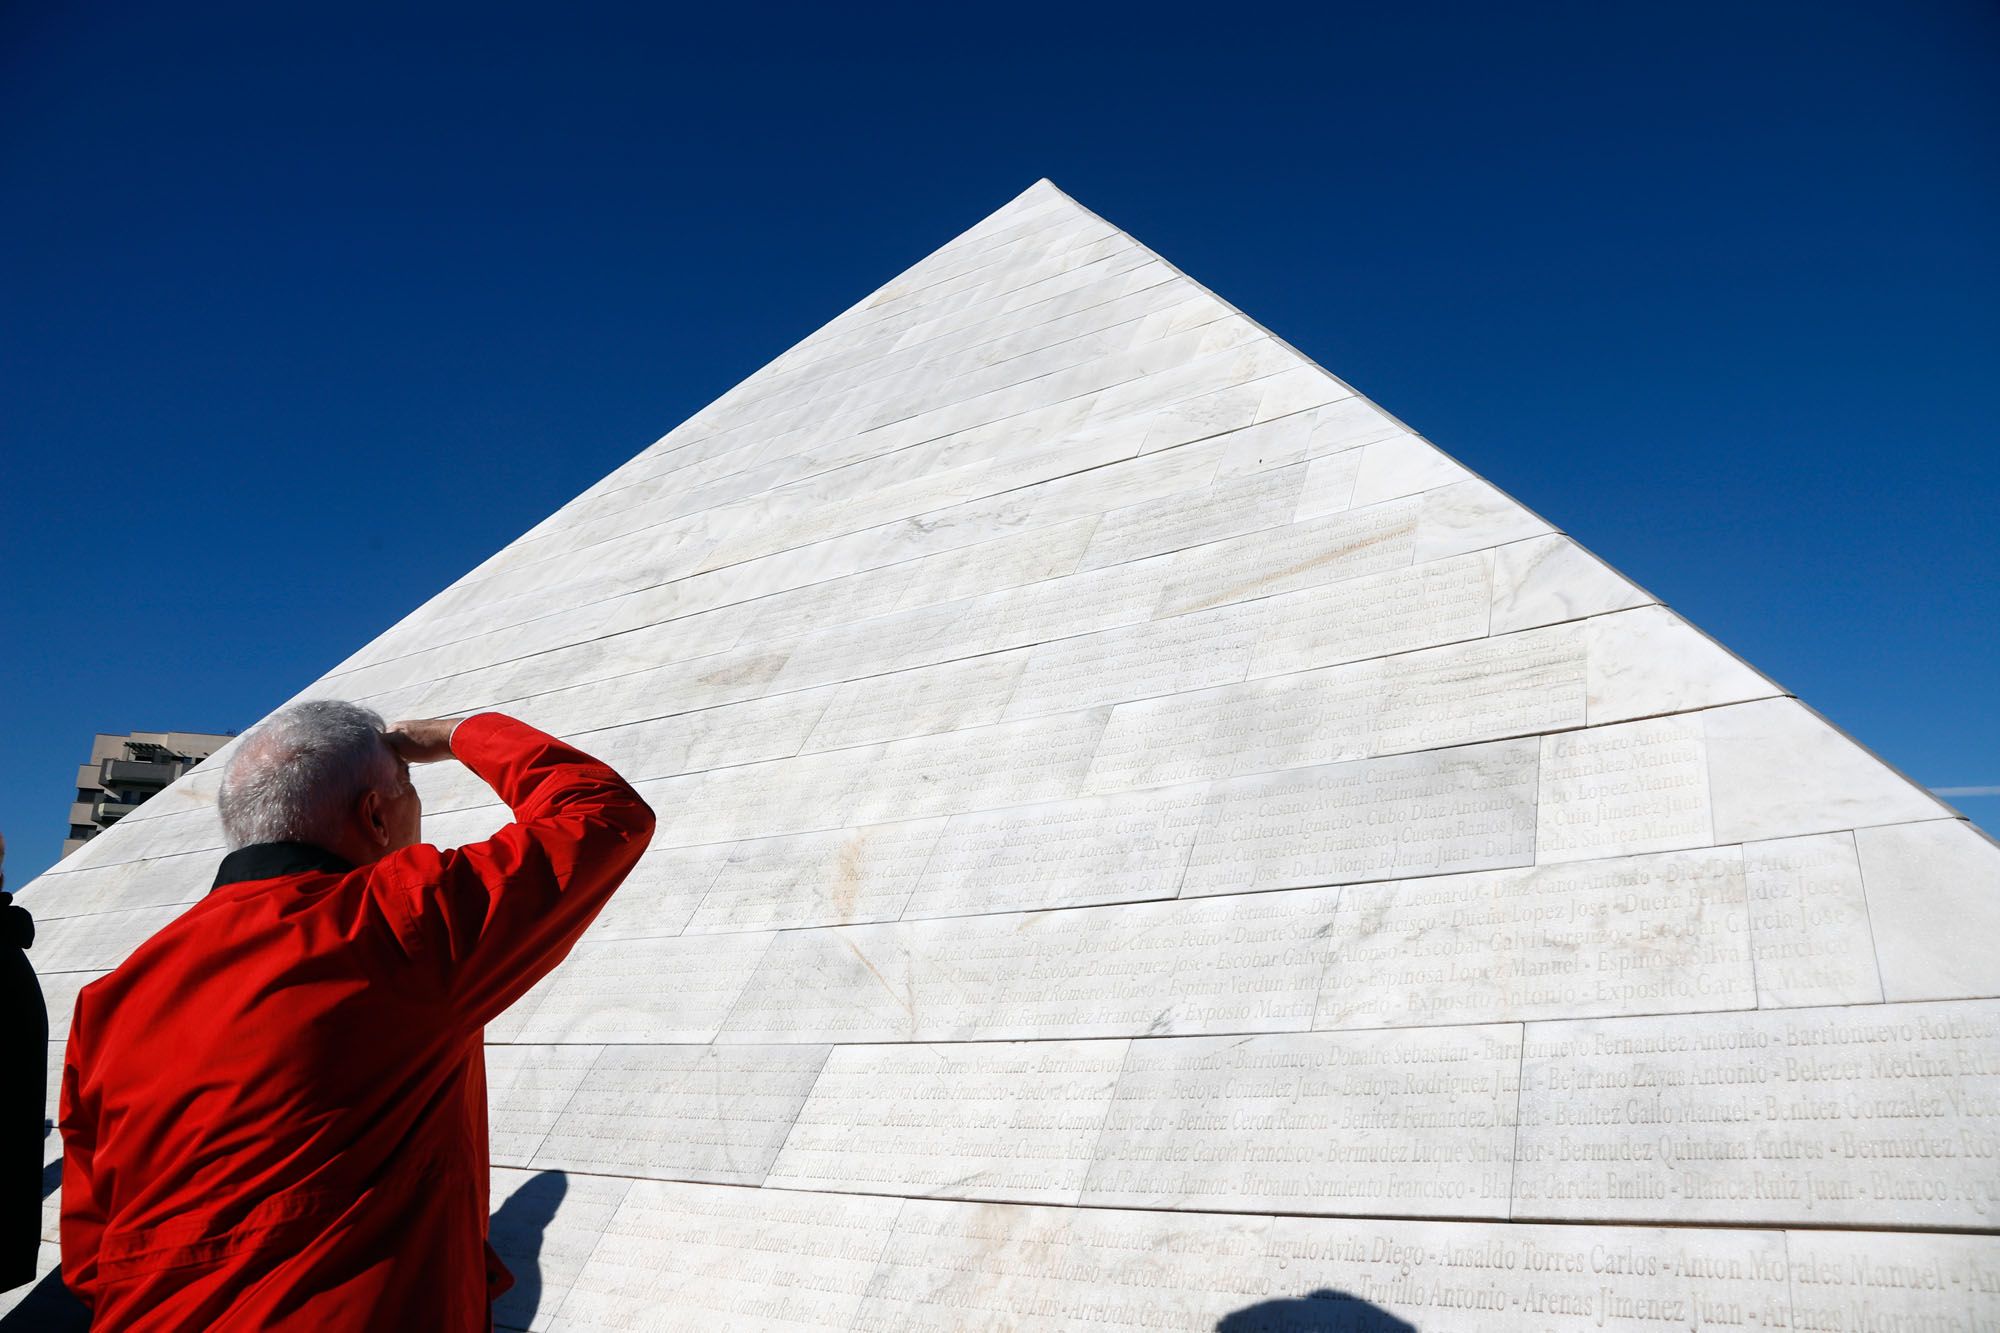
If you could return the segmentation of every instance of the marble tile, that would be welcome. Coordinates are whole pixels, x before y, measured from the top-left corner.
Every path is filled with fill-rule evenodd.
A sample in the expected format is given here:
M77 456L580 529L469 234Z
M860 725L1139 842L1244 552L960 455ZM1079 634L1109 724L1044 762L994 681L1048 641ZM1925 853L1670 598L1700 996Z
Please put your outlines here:
M1877 950L1853 835L1847 832L1744 844L1743 851L1759 1008L1875 1003L1885 999L1877 965ZM1894 999L1937 997L1898 995Z
M1360 447L1358 473L1351 499L1352 506L1361 507L1473 479L1466 469L1427 442L1413 435L1400 435Z
M1227 1038L1185 1038L1133 1041L1099 1138L1082 1201L1089 1205L1383 1216L1505 1216L1510 1179L1521 1033L1517 1026L1505 1025Z
M1988 1328L2000 1323L2000 1237L1799 1230L1786 1233L1793 1300L1793 1328L1830 1330Z
M1486 557L1475 554L1280 595L1249 606L1264 606L1269 623L1253 659L1250 673L1261 678L1486 636L1489 623L1489 582Z
M1343 890L1314 1025L1318 1029L1442 1024L1744 1008L1756 1002L1743 855L1734 847L1349 886Z
M1532 1219L1987 1228L2000 1204L2000 1000L1946 1004L1881 1005L1532 1024L1527 1030L1513 1217Z
M556 1333L629 1333L634 1330L730 1330L734 1333L791 1333L805 1329L848 1328L872 1277L900 1206L900 1200L637 1180L631 1187L578 1275L553 1327Z
M193 903L211 888L223 852L219 847L149 859L124 861L72 870L60 868L44 874L17 892L17 901L44 924L58 919Z
M1327 765L1215 783L1180 892L1186 896L1420 876L1531 864L1534 860L1537 746L1531 739Z
M1593 725L1694 710L1779 695L1781 689L1662 606L1651 606L1593 617L1584 623L1589 659L1589 721Z
M773 1187L1026 1202L1075 1203L1125 1055L1125 1040L907 1046L844 1046L835 1049L767 1179Z
M733 844L709 844L687 847L649 847L630 874L594 920L583 938L593 941L671 937L684 932L732 853Z
M541 1331L551 1327L578 1276L630 1188L630 1181L552 1172L535 1172L498 1167L493 1172L491 1190L493 1216L488 1239L516 1278L516 1286L493 1303L494 1320L497 1327Z
M1715 805L1715 839L1720 842L1782 837L1837 829L1930 820L1953 812L1794 699L1779 698L1714 709L1700 715L1705 728L1710 787Z
M1306 473L1303 465L1296 465L1219 481L1212 487L1105 513L1079 568L1100 568L1228 539L1290 523Z
M1227 435L1227 447L1218 470L1219 478L1251 477L1275 470L1297 468L1308 460L1315 419L1315 412L1307 411L1248 425ZM1260 399L1263 388L1257 385Z
M1542 738L1536 858L1542 864L1699 846L1736 840L1716 835L1711 815L1707 754L1701 715L1659 718L1549 736Z
M813 832L725 845L726 857L686 929L689 935L855 923L898 918L919 882L947 820L936 819Z
M118 966L131 952L182 913L182 905L103 912L89 916L38 920L31 961L38 974L69 972L101 972Z
M1100 908L964 917L788 934L772 947L724 1026L720 1041L977 1041L1305 1030L1323 972L1338 894L1324 890Z
M492 1045L485 1052L490 1150L493 1161L505 1166L528 1167L547 1135L557 1124L602 1048L594 1045Z
M618 1045L604 1047L583 1077L572 1104L541 1141L533 1165L573 1172L759 1186L828 1056L827 1046L774 1046Z
M990 724L1001 720L1029 658L1025 649L959 660L846 683L835 688L804 745L807 751L839 749Z
M2000 937L2000 850L1979 830L1960 820L1933 821L1858 829L1854 834L1876 957L1880 960L1882 990L1889 1001L1993 996L2000 993L2000 953L1992 946Z
M1252 602L1127 626L1039 645L1031 651L1007 707L1008 718L1022 718L1178 693L1245 678L1254 655L1262 652L1269 612L1266 602Z
M1364 454L1363 450L1355 449L1313 459L1308 466L1305 482L1301 490L1293 520L1303 522L1343 512L1355 506L1356 488Z
M1413 545L1413 562L1419 563L1497 546L1551 533L1549 525L1487 482L1475 478L1423 492L1421 514Z
M1055 1333L1082 1327L1107 1330L1213 1330L1229 1313L1260 1296L1264 1283L1264 1239L1272 1224L1268 1218L1207 1216L916 1200L905 1205L853 1327L856 1333L910 1333L913 1329L952 1333L974 1327Z
M936 844L919 885L904 907L904 919L1174 897L1203 816L1208 789L1198 785L1136 794L1076 799L1059 803L965 814L953 818Z
M1787 1236L1782 1232L1434 1222L1359 1221L1282 1217L1275 1220L1267 1244L1271 1302L1267 1318L1217 1324L1218 1333L1251 1333L1255 1330L1356 1329L1390 1333L1596 1333L1603 1329L1852 1328L1857 1325L1793 1322ZM1348 1302L1367 1303L1350 1315L1341 1307Z
M710 1041L772 937L765 932L670 939L613 940L578 944L564 963L548 977L546 987L521 1028L519 1040L529 1043L672 1043Z
M1652 604L1652 598L1567 537L1553 534L1498 546L1492 553L1492 633L1503 633Z
M1290 525L1181 553L1156 609L1158 616L1175 615L1410 566L1422 501L1404 500Z

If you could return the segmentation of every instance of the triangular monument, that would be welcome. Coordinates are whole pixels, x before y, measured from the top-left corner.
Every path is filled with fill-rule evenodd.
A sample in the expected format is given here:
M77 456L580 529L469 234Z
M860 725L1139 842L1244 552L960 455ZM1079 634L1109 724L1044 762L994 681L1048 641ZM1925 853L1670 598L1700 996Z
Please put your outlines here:
M363 700L394 718L500 708L573 739L638 781L662 819L652 852L561 969L488 1032L498 1247L534 1280L500 1307L501 1322L551 1329L1419 1329L1424 1331L2000 1329L2000 851L1972 826L1552 527L1117 229L1042 182L817 331L338 665L305 693ZM58 1034L77 990L206 890L219 855L213 760L26 889ZM425 771L428 838L455 845L506 819L464 772Z

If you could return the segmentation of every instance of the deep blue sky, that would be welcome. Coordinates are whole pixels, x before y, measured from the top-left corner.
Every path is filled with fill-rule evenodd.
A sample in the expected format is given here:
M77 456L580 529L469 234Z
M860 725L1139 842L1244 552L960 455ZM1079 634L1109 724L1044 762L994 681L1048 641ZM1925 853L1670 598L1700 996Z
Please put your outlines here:
M14 4L0 10L0 657L0 818L19 883L55 858L75 767L95 730L243 727L440 587L867 291L1045 174L1560 525L1928 785L2000 785L1995 410L2000 360L2000 10L1981 0L1646 5L1338 4L1199 8L742 6L691 20L679 5L188 4ZM2000 799L1962 797L1961 809L2000 826Z

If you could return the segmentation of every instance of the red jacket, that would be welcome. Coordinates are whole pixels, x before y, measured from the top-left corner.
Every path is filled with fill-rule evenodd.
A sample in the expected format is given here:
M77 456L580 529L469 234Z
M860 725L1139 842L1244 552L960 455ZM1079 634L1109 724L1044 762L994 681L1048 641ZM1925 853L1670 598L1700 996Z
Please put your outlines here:
M65 1145L61 1223L63 1278L94 1311L94 1330L486 1330L492 1296L512 1282L495 1260L488 1290L488 1156L482 1029L563 958L643 852L653 829L652 811L610 768L517 721L488 712L457 726L453 751L508 802L518 820L486 842L450 851L415 845L358 870L305 844L266 844L230 854L212 892L79 995L68 1043L59 1117Z

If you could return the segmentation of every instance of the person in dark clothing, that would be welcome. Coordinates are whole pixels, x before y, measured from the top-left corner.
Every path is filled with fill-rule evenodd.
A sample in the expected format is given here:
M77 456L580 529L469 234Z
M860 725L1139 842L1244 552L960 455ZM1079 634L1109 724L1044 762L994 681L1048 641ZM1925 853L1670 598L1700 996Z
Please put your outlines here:
M43 1149L46 1126L48 1018L44 998L26 952L35 937L31 913L13 902L12 895L0 890L0 1024L5 1044L0 1051L0 1068L7 1071L0 1100L0 1291L34 1281L41 1228ZM0 838L0 889L4 889L4 838Z

